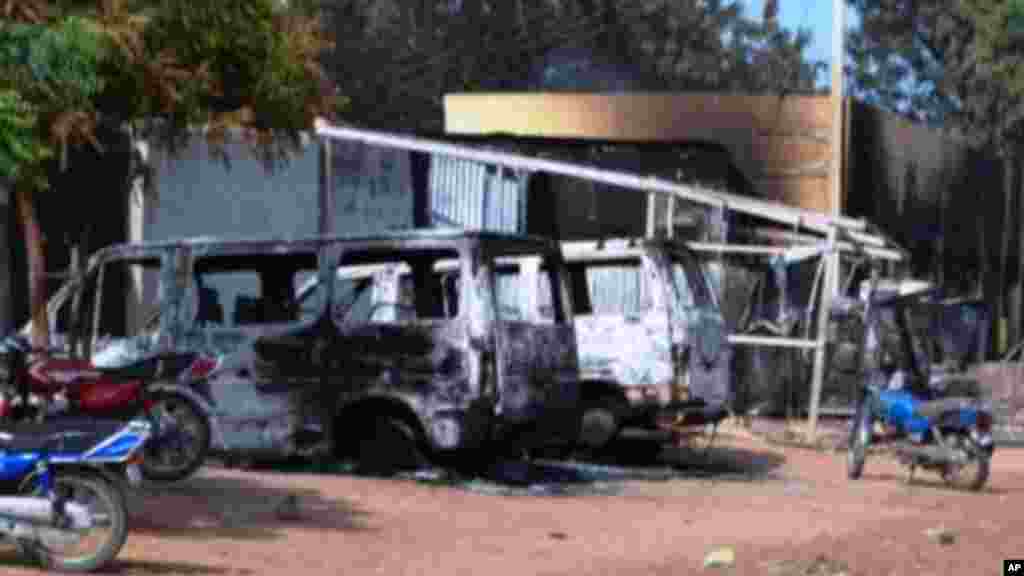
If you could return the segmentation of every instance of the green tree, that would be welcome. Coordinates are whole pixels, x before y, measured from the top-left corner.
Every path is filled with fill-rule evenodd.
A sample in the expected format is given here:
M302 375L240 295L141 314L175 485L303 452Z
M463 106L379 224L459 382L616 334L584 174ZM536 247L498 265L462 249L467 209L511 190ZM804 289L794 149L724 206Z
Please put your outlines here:
M92 134L99 123L131 129L137 136L150 138L176 151L187 142L197 125L206 125L213 144L221 142L228 128L241 129L268 162L280 156L318 116L332 117L341 102L319 67L319 57L331 45L309 3L293 6L273 0L55 0L10 0L0 6L0 180L15 190L29 263L29 289L35 341L45 340L45 261L39 223L33 206L37 195L47 189L48 177L65 146L101 145Z
M1023 137L1024 103L1020 87L1021 61L1015 27L1021 20L1013 16L1020 13L1020 2L1000 0L850 0L850 5L860 13L860 24L851 31L848 43L849 63L847 74L854 95L876 105L914 120L929 123L962 137L974 145L991 145L1004 152L1019 146Z
M331 5L338 46L326 65L334 77L345 80L346 93L353 101L347 111L353 119L393 128L439 130L442 124L442 96L449 92L488 90L532 90L539 63L564 48L582 48L606 63L642 79L641 89L668 90L704 89L755 92L813 91L818 70L824 64L810 61L804 54L810 40L810 32L782 30L774 21L761 23L744 14L741 2L725 0L460 0L423 0L403 2L392 0L334 0Z

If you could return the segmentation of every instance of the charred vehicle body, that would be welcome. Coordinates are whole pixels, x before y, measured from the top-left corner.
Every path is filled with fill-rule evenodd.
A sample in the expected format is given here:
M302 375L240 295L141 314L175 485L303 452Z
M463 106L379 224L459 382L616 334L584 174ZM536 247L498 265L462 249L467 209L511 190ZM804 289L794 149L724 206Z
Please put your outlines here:
M571 278L576 329L583 381L581 446L591 449L602 449L624 429L673 430L717 423L726 416L731 400L731 349L728 343L725 322L702 261L681 242L668 239L619 239L593 242L563 242L562 247Z
M410 440L416 454L467 451L501 439L521 448L542 450L570 446L578 434L578 364L566 276L557 246L543 240L514 236L452 232L407 232L371 238L316 238L284 241L199 239L109 247L92 258L84 275L61 290L50 304L52 343L95 363L127 365L158 354L187 353L217 358L216 367L191 384L210 414L214 448L234 455L283 456L322 448L324 443L392 469L400 456L386 444L389 438ZM517 289L524 281L549 283L552 315L540 314L531 292ZM92 278L118 280L85 299L96 304L72 313L70 304ZM113 263L143 263L149 266L119 274L106 272ZM409 282L387 281L398 265L409 269ZM117 309L106 315L101 307Z

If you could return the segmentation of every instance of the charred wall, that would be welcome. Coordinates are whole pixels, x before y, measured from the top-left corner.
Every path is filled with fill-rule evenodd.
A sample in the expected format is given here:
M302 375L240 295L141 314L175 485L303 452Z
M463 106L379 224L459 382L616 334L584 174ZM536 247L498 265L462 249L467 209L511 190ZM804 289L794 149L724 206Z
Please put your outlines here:
M913 274L939 282L952 295L983 296L994 318L1007 318L1004 341L1016 342L1021 330L1020 310L1021 217L1019 167L1014 161L1001 159L988 150L971 149L937 131L912 123L862 103L853 103L851 119L847 211L850 216L863 217L875 223L910 251ZM996 353L1000 347L998 322L994 322L989 353Z

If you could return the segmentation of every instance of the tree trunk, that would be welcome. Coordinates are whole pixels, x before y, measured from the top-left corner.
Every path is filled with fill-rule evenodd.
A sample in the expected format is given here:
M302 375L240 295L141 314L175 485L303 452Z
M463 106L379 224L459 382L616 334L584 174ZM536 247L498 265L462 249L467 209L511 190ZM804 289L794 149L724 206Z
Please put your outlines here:
M23 188L16 188L16 195L18 215L25 241L28 267L28 283L30 314L32 322L31 337L34 346L46 346L49 340L47 315L46 314L46 275L43 237L31 195Z

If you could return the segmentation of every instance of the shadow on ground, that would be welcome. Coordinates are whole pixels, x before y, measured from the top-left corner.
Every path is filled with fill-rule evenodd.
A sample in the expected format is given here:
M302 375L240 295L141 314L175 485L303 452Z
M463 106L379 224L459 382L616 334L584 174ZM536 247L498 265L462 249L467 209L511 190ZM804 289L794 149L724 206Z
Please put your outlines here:
M443 466L400 474L398 477L432 485L447 486L498 495L536 495L540 496L618 494L631 481L664 481L686 479L703 479L747 482L771 478L775 470L783 464L785 458L773 452L745 449L724 445L721 437L708 450L695 450L687 448L667 448L660 442L642 436L638 438L621 438L599 456L577 457L566 460L502 460L488 464L476 463L469 466L475 472L459 471ZM298 459L280 461L250 461L245 464L246 469L256 472L359 475L355 463L340 461L329 462Z
M717 481L752 481L768 479L785 460L779 455L771 452L754 451L716 444L706 453L683 448L667 448L649 440L620 440L600 456L574 458L567 460L501 460L482 467L476 474L458 473L448 468L434 468L403 474L399 477L433 485L447 486L495 495L552 496L612 495L621 493L629 481L663 481L693 479L709 479ZM250 470L272 470L276 472L353 474L355 467L350 463L336 463L325 466L299 461L252 464Z
M123 575L127 576L136 575L159 576L164 575L187 576L201 576L227 574L245 574L243 572L225 567L218 567L186 562L168 562L125 560L116 560L109 566L92 574ZM40 565L17 552L14 547L5 547L0 550L0 571L7 569L21 569L45 573Z
M116 562L108 569L96 572L94 574L103 574L132 576L136 575L157 576L169 575L180 576L201 576L227 574L240 575L245 574L249 571L221 567L217 567L185 562L166 562L126 560Z
M906 472L898 473L889 473L885 472L877 473L865 471L859 482L867 482L904 487L908 490L918 489L927 490L933 490L937 493L947 492L955 494L980 495L992 495L1001 496L1021 493L1021 491L992 485L992 480L985 484L980 491L975 492L949 485L936 472L922 471L917 472L912 481L908 481L908 476Z
M274 539L285 524L324 531L369 531L365 521L368 514L345 501L324 499L317 490L279 487L261 482L258 475L245 477L207 474L195 476L179 484L164 486L148 486L130 495L131 527L132 533L151 535L164 538L211 539Z
M503 461L495 464L481 477L470 479L457 479L451 483L458 487L480 492L502 495L578 496L622 493L630 481L669 481L701 478L719 481L751 481L767 479L785 460L774 453L752 451L730 447L715 446L705 453L681 448L668 448L642 441L621 441L599 457L578 458L562 461Z
M719 480L749 481L769 478L785 461L783 456L775 452L740 448L720 442L698 449L670 446L659 447L646 440L619 440L609 455L602 459L607 463L636 468L667 466L671 468L676 478L705 478Z

